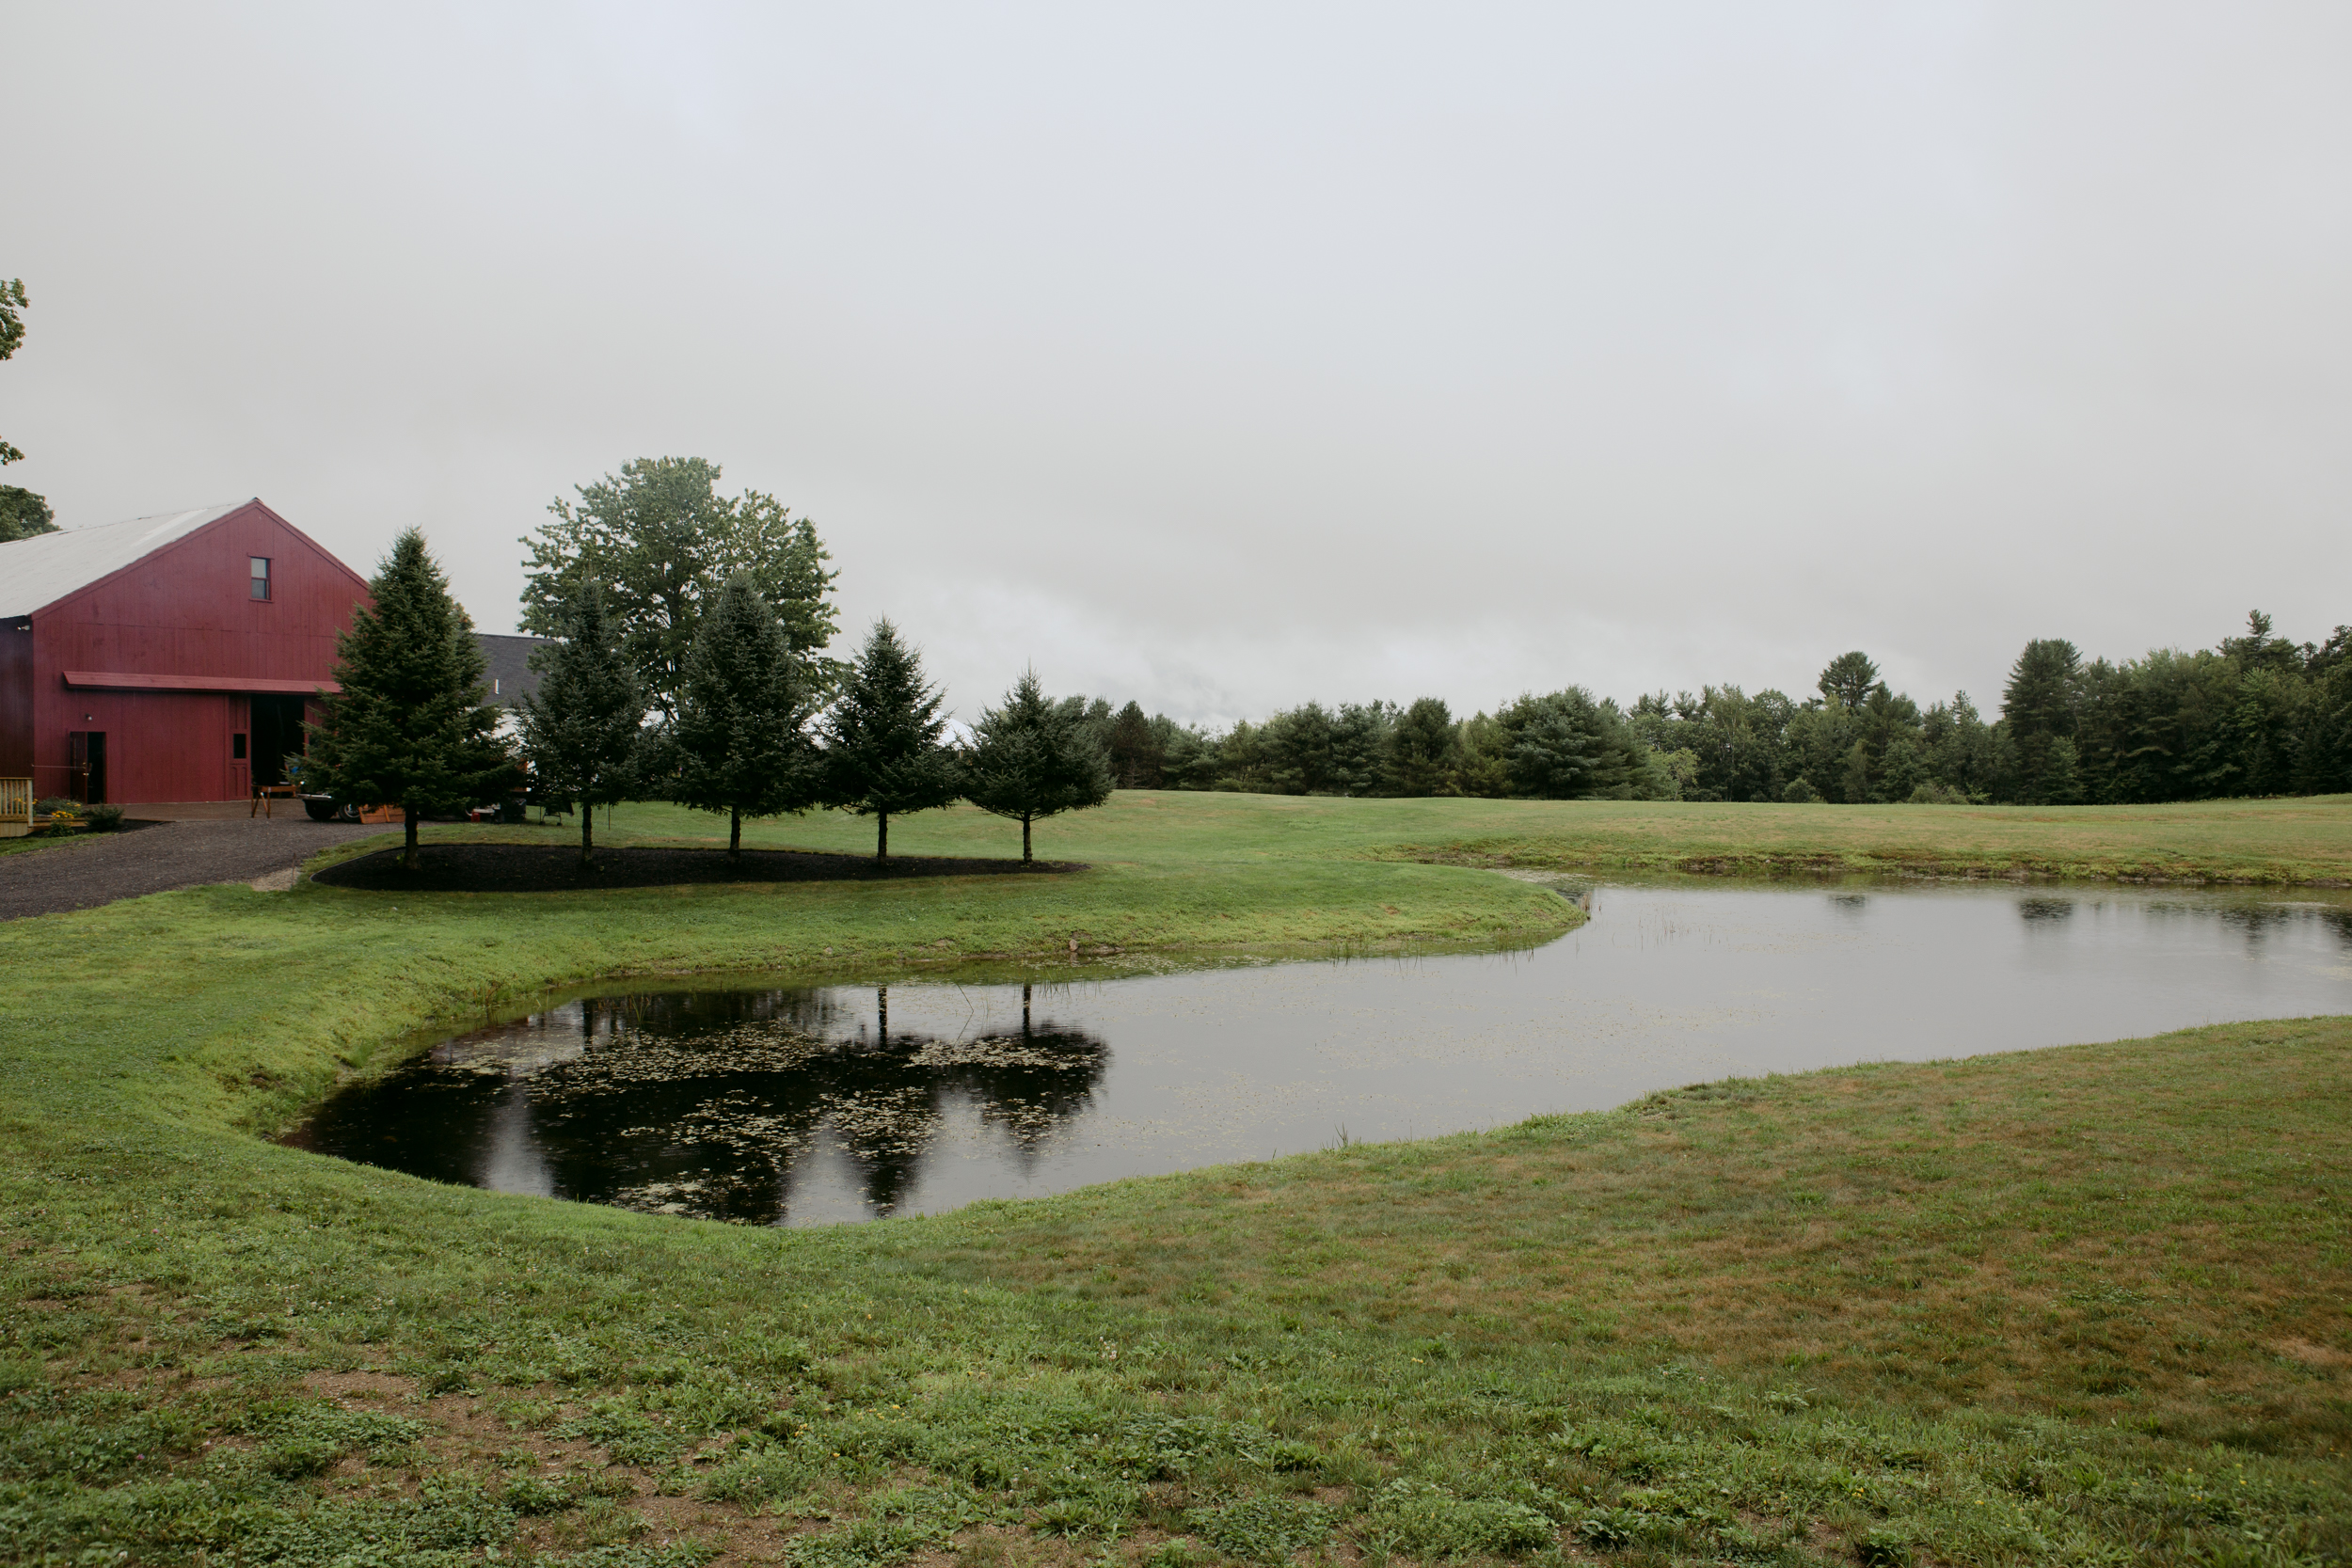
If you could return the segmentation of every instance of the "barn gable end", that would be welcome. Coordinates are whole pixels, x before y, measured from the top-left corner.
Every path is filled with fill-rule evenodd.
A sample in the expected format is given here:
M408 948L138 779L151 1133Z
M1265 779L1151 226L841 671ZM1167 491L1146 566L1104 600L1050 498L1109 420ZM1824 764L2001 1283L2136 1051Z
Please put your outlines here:
M328 686L337 637L367 596L364 579L257 499L233 505L46 535L0 547L0 775L32 776L37 795L140 802L238 800L278 775L284 752L298 748L304 696Z

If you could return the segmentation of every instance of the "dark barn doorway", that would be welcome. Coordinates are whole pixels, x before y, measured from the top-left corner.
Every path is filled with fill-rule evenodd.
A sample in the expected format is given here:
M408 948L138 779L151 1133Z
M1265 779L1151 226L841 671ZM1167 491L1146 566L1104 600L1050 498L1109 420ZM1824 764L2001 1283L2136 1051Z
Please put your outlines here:
M106 733L92 732L69 732L68 780L68 798L80 804L99 804L106 802Z
M251 784L257 786L287 784L286 762L289 757L300 757L305 752L304 720L306 698L300 695L256 695L250 699L250 751Z

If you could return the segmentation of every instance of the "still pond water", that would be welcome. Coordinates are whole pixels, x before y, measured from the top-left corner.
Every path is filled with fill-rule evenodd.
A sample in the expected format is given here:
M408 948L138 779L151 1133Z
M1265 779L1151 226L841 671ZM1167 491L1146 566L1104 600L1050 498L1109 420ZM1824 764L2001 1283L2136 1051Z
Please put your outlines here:
M1914 1060L2138 1036L2213 1022L2352 1011L2352 896L1962 886L1794 888L1682 883L1563 883L1592 915L1579 931L1525 953L1283 963L1089 981L619 994L573 1002L517 1022L449 1040L393 1074L336 1095L291 1143L453 1183L764 1224L813 1225L950 1209L981 1197L1040 1196L1112 1179L1332 1146L1491 1127L1540 1113L1608 1108L1663 1086L1875 1060Z

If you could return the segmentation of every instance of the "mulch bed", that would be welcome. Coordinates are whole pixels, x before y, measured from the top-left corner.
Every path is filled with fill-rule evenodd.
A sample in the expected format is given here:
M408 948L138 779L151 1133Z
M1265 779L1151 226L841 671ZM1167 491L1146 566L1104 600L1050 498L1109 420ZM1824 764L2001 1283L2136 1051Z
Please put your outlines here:
M1079 863L993 859L897 856L879 863L869 856L784 850L745 849L732 865L723 849L644 847L597 848L596 869L582 870L577 845L443 844L420 846L420 867L412 873L400 866L401 850L389 849L352 859L315 874L314 881L333 886L385 892L530 893L702 884L880 879L926 877L1016 874L1059 874L1084 869Z

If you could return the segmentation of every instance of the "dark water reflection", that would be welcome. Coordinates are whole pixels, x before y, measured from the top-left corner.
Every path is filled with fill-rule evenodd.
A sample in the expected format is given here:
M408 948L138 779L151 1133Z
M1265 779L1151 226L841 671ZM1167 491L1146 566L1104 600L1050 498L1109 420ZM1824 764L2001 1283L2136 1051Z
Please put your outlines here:
M1035 1018L1032 988L1022 986L1019 1015L951 1037L891 1025L888 988L855 995L830 990L673 993L587 999L445 1043L386 1084L332 1099L294 1141L302 1146L455 1183L761 1224L894 1213L901 1206L941 1130L958 1123L985 1134L992 1161L1016 1176L1031 1172L1060 1132L1083 1118L1110 1057L1098 1037Z
M2142 1035L2204 1022L2352 1010L2352 895L2272 896L1952 886L1855 891L1683 882L1569 886L1594 917L1582 929L1534 952L1268 965L1054 985L913 985L627 995L590 999L445 1043L388 1078L338 1094L293 1142L451 1182L755 1223L802 1225L917 1212L1327 1145L1487 1127L1542 1112L1600 1108L1688 1082L1883 1059L1914 1060Z

